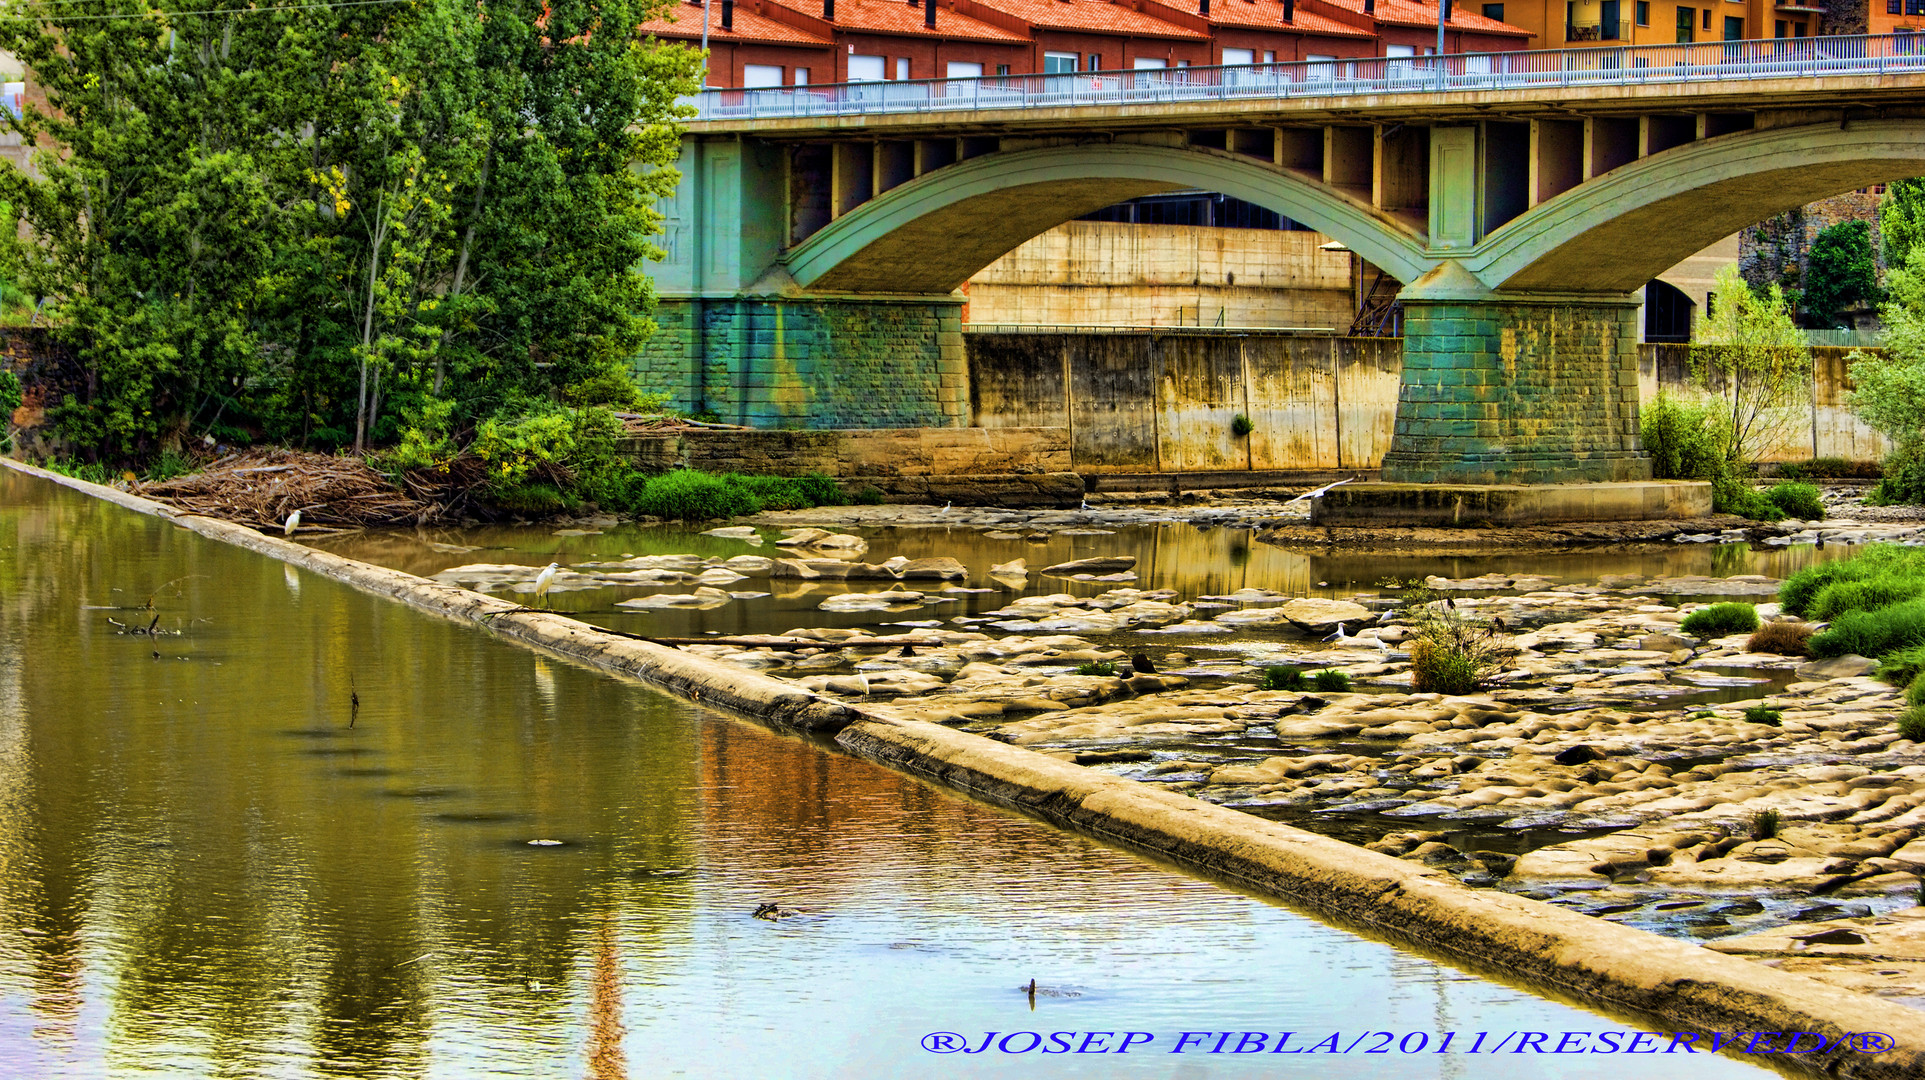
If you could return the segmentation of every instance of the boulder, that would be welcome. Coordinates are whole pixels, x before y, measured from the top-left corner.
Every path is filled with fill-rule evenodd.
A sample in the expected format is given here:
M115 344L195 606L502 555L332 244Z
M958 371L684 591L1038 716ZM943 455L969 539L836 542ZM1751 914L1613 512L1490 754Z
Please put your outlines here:
M1334 632L1340 623L1350 624L1351 629L1356 629L1374 617L1370 610L1355 602L1317 598L1302 598L1285 602L1278 611L1284 618L1309 634L1328 634Z
M959 580L967 577L967 567L955 559L948 557L929 557L910 560L898 568L897 575L904 580Z

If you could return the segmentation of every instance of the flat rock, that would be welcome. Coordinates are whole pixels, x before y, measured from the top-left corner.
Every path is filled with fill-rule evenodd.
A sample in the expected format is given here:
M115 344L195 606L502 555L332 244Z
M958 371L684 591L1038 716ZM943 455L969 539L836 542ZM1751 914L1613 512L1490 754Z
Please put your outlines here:
M1134 569L1137 562L1136 556L1109 556L1105 557L1095 557L1069 561L1045 567L1042 573L1055 576L1069 576L1079 574L1104 574Z
M1309 633L1333 633L1340 623L1361 623L1373 619L1373 612L1355 602L1320 598L1301 598L1287 601L1278 610L1283 618Z
M1878 669L1877 661L1854 654L1845 655L1802 665L1795 670L1799 678L1815 681L1867 675Z
M910 560L902 564L896 571L897 576L906 580L959 580L967 577L967 567L954 558L946 557L930 557Z

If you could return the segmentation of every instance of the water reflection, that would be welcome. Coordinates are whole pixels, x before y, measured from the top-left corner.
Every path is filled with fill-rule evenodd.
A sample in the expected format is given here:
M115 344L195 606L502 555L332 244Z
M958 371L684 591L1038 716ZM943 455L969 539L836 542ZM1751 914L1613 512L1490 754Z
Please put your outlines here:
M1255 541L1249 532L1176 523L1094 533L1055 533L1045 541L993 539L974 529L894 528L860 530L871 546L860 558L875 563L892 556L954 556L972 570L969 585L992 590L905 615L824 612L817 607L823 598L840 592L881 590L882 582L744 581L741 586L774 590L768 599L738 601L716 609L636 611L613 606L621 599L654 592L687 592L686 585L549 593L548 606L626 632L665 636L776 633L803 626L872 626L895 619L938 619L999 608L1021 594L1068 592L1086 595L1117 587L1031 575L1018 590L988 576L988 567L1022 557L1033 571L1058 562L1100 555L1135 555L1139 577L1133 588L1175 590L1185 598L1227 594L1248 586L1296 595L1344 596L1375 589L1384 579L1411 580L1434 574L1461 579L1490 573L1539 575L1560 583L1593 583L1606 574L1638 573L1653 577L1712 576L1752 573L1783 577L1814 561L1848 556L1854 549L1836 544L1829 548L1664 543L1562 551L1497 551L1481 554L1283 548ZM320 539L315 546L424 576L472 563L575 564L649 554L692 554L725 558L745 554L783 556L787 549L701 535L697 528L623 525L599 534L559 536L547 528L491 526L468 530L382 531ZM769 541L780 532L765 528Z
M1167 1040L1182 1030L1594 1030L1621 1024L1467 975L1148 861L573 667L38 482L0 474L0 1076L779 1076L1327 1074L1328 1065L1183 1058L930 1058L917 1043L927 1031L1141 1030ZM1348 1057L1339 1072L1360 1076L1539 1076L1543 1067L1520 1058ZM142 609L149 594L169 638L116 633L117 608ZM1666 1075L1662 1068L1599 1059L1562 1061L1568 1076ZM1693 1075L1737 1074L1743 1064L1699 1059ZM749 915L767 901L799 912L775 923ZM1040 985L1033 1013L1023 984Z

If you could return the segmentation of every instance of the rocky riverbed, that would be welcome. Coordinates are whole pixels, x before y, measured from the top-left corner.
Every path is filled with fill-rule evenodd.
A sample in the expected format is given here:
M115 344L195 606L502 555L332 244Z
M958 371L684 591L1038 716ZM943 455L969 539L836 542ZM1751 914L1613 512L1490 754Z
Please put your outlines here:
M1385 586L1338 598L1293 596L1253 587L1202 596L1139 587L1132 557L1097 556L1034 567L1021 558L979 567L946 557L867 559L866 524L974 529L1015 539L1136 524L1173 508L1133 506L1067 513L893 507L820 510L719 530L710 535L754 546L736 556L654 555L586 562L557 571L549 592L645 585L666 590L618 602L623 610L754 603L772 591L801 594L843 624L682 647L905 717L947 724L1437 867L1476 887L1505 889L1673 936L1690 937L1819 975L1831 963L1845 985L1925 1005L1925 959L1905 935L1890 964L1863 950L1826 959L1801 934L1851 933L1870 941L1909 926L1925 874L1925 747L1897 735L1900 696L1857 657L1827 661L1748 651L1749 634L1699 639L1679 627L1693 608L1721 599L1752 601L1766 621L1793 621L1774 605L1778 581L1758 575L1659 577L1608 574L1580 583L1504 574L1426 581L1422 588L1486 631L1502 663L1478 694L1414 693L1406 642L1411 630L1412 590ZM1782 522L1751 543L1925 542L1917 521ZM471 587L531 594L536 567L475 563L436 575ZM1341 672L1349 689L1262 689L1266 668Z

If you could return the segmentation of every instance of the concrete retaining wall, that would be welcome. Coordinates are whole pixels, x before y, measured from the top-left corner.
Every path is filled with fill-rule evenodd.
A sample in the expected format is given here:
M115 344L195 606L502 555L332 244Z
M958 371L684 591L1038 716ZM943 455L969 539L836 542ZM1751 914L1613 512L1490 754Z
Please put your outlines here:
M1402 371L1403 340L1302 335L1167 330L1095 334L967 333L970 421L985 429L1067 427L1073 468L1081 474L1271 470L1373 470L1390 447ZM1848 348L1813 348L1813 400L1763 460L1788 461L1824 457L1879 461L1890 450L1889 442L1856 419L1845 405ZM1687 387L1689 345L1638 345L1640 401L1650 401L1661 389L1678 393ZM1250 417L1254 429L1248 438L1236 438L1230 426L1238 414Z
M1229 878L1326 913L1338 920L1458 958L1475 968L1608 1009L1657 1018L1679 1031L1818 1032L1837 1047L1822 1054L1769 1062L1865 1080L1907 1080L1925 1074L1925 1013L1760 965L1508 894L1466 888L1442 873L1337 841L875 706L854 707L818 697L791 684L488 596L329 554L221 521L185 514L145 499L0 459L0 463L326 576L448 619L471 622L502 637L650 683L705 706L722 707L789 731L836 732L838 745L872 760L1108 840L1119 841ZM1898 1048L1874 1056L1846 1047L1846 1032L1883 1031Z

